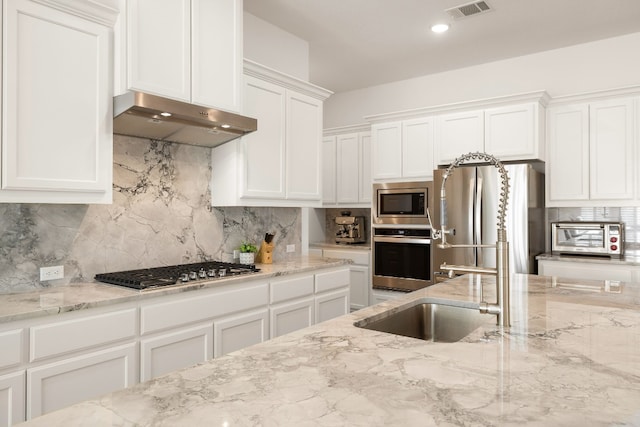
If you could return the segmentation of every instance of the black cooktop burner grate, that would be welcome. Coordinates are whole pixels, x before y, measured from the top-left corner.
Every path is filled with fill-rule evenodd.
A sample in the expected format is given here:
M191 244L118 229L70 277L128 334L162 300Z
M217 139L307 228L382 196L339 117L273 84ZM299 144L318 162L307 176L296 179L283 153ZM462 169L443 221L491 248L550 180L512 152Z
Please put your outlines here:
M101 282L123 286L141 290L145 289L171 285L178 283L184 283L201 280L211 280L224 277L255 273L261 271L253 265L229 263L216 261L205 262L125 271L108 273L96 274L95 279Z

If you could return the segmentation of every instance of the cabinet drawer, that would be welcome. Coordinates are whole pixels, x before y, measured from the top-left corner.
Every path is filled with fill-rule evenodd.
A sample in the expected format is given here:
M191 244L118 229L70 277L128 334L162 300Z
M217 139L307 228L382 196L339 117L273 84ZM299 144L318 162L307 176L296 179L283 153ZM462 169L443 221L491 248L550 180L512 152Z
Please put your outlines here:
M370 251L337 250L329 249L331 250L324 250L323 255L328 258L332 258L345 259L352 260L354 264L363 265L370 265Z
M32 327L30 337L30 361L36 361L45 358L133 337L136 335L137 324L136 309L133 308L112 313L107 313L89 317L83 317L72 320L45 325Z
M271 282L271 303L275 303L295 298L312 295L314 291L314 279L313 275L307 275L309 276L296 277L289 279L275 281Z
M136 383L136 344L132 343L45 365L27 370L27 415L28 419L86 400L125 388Z
M22 360L23 343L22 338L22 329L10 331L0 333L0 370L13 366L18 365Z
M161 330L217 317L232 313L268 305L269 300L268 283L260 283L243 287L239 285L230 290L218 291L205 295L200 295L176 301L170 301L151 305L141 308L141 335Z
M322 292L333 289L349 286L350 282L350 272L349 268L344 268L344 269L322 273L315 274L315 290L318 294L318 292Z

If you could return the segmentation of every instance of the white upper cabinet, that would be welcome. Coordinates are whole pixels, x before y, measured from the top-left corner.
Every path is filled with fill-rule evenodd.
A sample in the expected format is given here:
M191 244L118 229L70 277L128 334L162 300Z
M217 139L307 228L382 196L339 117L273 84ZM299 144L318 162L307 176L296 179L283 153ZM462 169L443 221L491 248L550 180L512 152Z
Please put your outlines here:
M382 180L402 177L402 126L401 122L390 122L372 125L372 174L374 180Z
M434 120L431 118L418 118L420 119L406 120L402 122L402 176L408 178L426 178L430 179L433 177L434 161L433 151L434 137Z
M542 141L544 121L544 111L542 105L538 102L518 104L465 112L446 114L438 116L437 126L436 149L437 165L449 164L458 157L469 152L485 152L494 156L503 161L522 160L544 160L544 145Z
M242 24L243 0L127 0L126 5L127 16L120 19L127 23L118 27L122 32L126 26L126 35L118 34L116 38L121 41L118 48L127 51L127 58L115 72L122 80L115 93L121 93L129 89L141 91L197 104L239 112L241 107L242 49Z
M112 101L111 80L112 58L111 28L117 17L117 9L97 3L48 1L42 4L26 0L6 0L4 4L2 23L4 35L2 42L2 118L0 202L47 203L112 203Z
M408 178L415 178L430 179L433 175L433 156L434 122L432 117L384 123L377 123L372 126L372 143L373 155L372 172L374 180L390 180Z
M354 126L345 128L336 128L325 131L326 136L323 141L323 202L325 206L341 206L345 207L370 206L371 200L371 132L360 126Z
M484 152L484 111L472 111L443 115L437 117L437 134L436 155L438 164L448 164L461 155L471 152Z
M562 104L550 107L548 111L548 144L549 160L546 167L547 199L547 206L622 206L635 205L639 198L635 193L636 176L634 170L637 153L635 147L637 142L636 127L640 121L638 117L638 97L621 97L571 104Z
M258 122L257 131L212 149L212 178L211 189L213 206L268 206L317 207L321 206L322 131L323 101L332 93L326 90L272 70L250 61L246 61L244 89L244 114L256 118Z
M388 113L365 117L372 125L372 174L375 181L387 181L414 179L432 179L434 169L441 165L447 165L463 154L471 152L486 152L506 161L535 160L544 160L543 130L545 117L544 110L549 96L544 92L533 92L517 95Z

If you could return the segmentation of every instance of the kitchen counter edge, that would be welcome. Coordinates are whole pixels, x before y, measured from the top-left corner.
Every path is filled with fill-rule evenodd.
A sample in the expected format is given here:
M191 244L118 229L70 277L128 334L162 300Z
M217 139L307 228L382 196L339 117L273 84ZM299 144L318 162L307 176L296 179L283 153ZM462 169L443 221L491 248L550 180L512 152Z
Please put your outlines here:
M334 259L311 257L301 257L289 262L284 262L269 264L255 264L261 271L255 274L193 282L142 291L119 286L96 282L79 282L35 291L6 294L0 294L0 324L16 321L60 314L68 312L140 300L210 288L224 286L235 283L268 279L276 277L308 272L314 270L332 268L350 264L351 260Z

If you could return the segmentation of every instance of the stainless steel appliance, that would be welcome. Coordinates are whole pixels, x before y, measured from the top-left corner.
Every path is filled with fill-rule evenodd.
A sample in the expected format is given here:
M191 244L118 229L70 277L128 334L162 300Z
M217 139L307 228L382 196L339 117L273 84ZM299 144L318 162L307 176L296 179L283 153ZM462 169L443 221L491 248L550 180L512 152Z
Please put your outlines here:
M409 292L432 285L432 273L431 230L427 225L408 227L374 227L372 231L372 263L373 267L372 274L372 280L373 288Z
M414 224L423 225L428 223L427 218L427 210L433 191L433 183L429 181L413 182L379 183L373 184L373 193L372 197L373 203L372 221L373 225L387 224L408 225Z
M113 133L118 134L168 141L199 146L214 147L223 143L257 130L257 119L251 118L224 111L178 101L171 99L134 91L114 97L114 108Z
M446 181L448 224L455 232L447 236L448 243L456 245L495 245L497 232L497 216L500 196L499 192L500 184L498 170L493 166L461 166L453 171ZM505 166L509 179L510 191L508 200L505 226L509 243L509 268L512 273L536 273L535 256L544 252L544 214L544 175L538 172L529 164L511 164ZM438 282L447 278L447 271L439 268L443 263L492 268L496 268L496 250L491 248L474 247L453 249L442 249L434 245L433 253L434 281ZM434 175L434 188L440 189L444 170L435 170ZM441 213L437 208L431 211L434 226L441 223ZM440 194L435 194L433 206L440 206Z
M551 247L552 253L576 254L608 256L614 258L618 258L624 254L624 224L619 222L553 222L551 225Z
M231 276L255 273L261 271L253 265L238 264L213 261L205 262L125 271L118 272L97 274L94 278L101 282L123 286L141 290L184 283L192 281L206 280L209 281Z
M343 211L340 216L335 218L335 222L337 226L336 237L336 243L352 244L363 243L366 241L365 228L365 218L362 216L351 216L351 212L347 211Z

